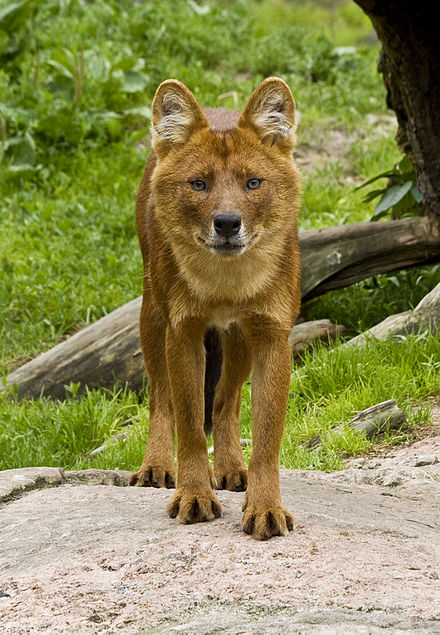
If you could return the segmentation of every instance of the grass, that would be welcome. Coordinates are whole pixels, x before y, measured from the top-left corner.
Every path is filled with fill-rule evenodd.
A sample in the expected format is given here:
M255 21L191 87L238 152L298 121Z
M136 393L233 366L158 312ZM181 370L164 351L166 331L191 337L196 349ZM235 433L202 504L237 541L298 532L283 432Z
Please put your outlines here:
M379 48L369 21L355 4L347 0L275 0L225 0L221 3L104 1L28 0L14 4L0 1L0 369L3 376L23 361L54 345L61 336L97 319L141 293L141 261L134 223L134 200L149 148L143 141L149 128L151 99L159 82L174 76L188 84L203 105L241 108L255 85L267 75L281 75L293 90L301 117L298 132L298 159L317 155L312 164L303 164L303 205L299 223L305 229L370 219L375 203L362 203L363 193L354 192L355 185L391 167L400 157L394 141L395 131L385 104L385 89L376 68ZM338 348L332 353L319 346L300 369L294 369L281 462L288 467L333 469L341 466L341 455L364 451L372 445L356 433L335 441L329 431L358 410L394 396L409 415L407 429L386 438L389 444L411 433L411 428L429 420L426 408L413 415L413 409L425 396L438 392L438 340L428 335L394 343L372 344L364 351L354 352ZM60 465L73 468L104 467L137 468L143 456L148 425L148 410L137 394L118 391L91 391L81 398L69 394L66 402L19 400L0 394L0 469L28 465ZM305 305L307 318L328 317L347 326L349 335L361 332L387 315L412 307L440 278L438 266L373 278ZM133 417L127 437L91 460L88 453L120 429L121 421ZM250 436L249 384L243 390L242 436ZM303 444L319 430L325 441L319 451L309 452Z
M281 455L281 465L290 468L333 470L342 467L341 457L365 452L373 447L373 442L367 441L363 433L352 432L336 437L332 435L332 428L345 422L360 410L393 397L407 414L406 425L385 440L389 445L410 438L415 426L428 422L430 413L426 407L415 411L413 406L425 396L440 392L440 341L427 333L384 343L370 342L365 351L338 347L330 352L321 345L306 355L303 366L293 369L290 395ZM69 469L104 468L135 469L142 460L148 432L148 411L143 404L145 396L126 391L88 391L82 399L69 395L65 402L54 402L47 399L15 401L0 394L0 421L9 421L0 431L1 469L33 465L62 466ZM241 436L251 438L250 382L243 389L241 413ZM114 441L100 454L90 458L90 452L122 429L126 432L126 439ZM323 442L319 450L309 451L306 447L307 440L320 433ZM121 424L130 418L133 423L121 429ZM251 448L245 448L245 457L249 458Z

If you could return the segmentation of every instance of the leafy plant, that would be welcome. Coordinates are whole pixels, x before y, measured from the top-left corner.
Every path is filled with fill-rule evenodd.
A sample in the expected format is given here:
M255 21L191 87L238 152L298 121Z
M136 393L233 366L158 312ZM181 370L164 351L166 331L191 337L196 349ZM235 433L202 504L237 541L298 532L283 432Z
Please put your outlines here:
M359 190L375 182L380 179L388 179L384 188L371 190L363 199L364 202L369 202L379 197L380 199L371 218L372 221L376 221L390 213L393 218L401 218L405 216L415 215L419 214L422 197L418 187L414 167L410 159L405 156L396 164L392 170L384 172L370 179L355 189Z

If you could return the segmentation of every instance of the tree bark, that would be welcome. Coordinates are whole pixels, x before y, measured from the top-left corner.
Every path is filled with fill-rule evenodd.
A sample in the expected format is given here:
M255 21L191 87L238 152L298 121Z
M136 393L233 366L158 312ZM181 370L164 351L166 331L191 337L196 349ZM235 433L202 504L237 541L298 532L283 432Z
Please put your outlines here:
M426 264L440 260L439 230L436 219L424 217L397 221L349 224L316 231L300 231L300 245L302 265L301 293L303 299L308 299L330 290L348 286L369 276L419 264ZM12 372L7 379L6 389L19 386L17 395L37 398L43 390L45 395L58 399L64 399L66 395L65 385L80 381L81 386L111 388L116 384L127 385L134 390L140 389L144 381L143 361L139 341L139 318L141 298L137 298L106 316Z
M433 213L440 215L440 81L440 61L438 27L435 15L435 4L426 0L415 2L408 0L355 0L371 20L382 45L382 50L379 62L379 71L383 73L383 77L387 90L387 103L396 113L399 125L397 141L402 150L411 156L417 172L419 186L425 206Z

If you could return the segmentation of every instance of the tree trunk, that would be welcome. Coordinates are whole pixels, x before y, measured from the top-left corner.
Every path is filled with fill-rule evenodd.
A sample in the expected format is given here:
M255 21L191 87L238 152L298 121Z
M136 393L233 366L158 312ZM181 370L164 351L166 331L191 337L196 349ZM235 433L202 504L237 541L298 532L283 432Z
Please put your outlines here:
M415 166L424 203L431 212L440 216L440 63L438 25L435 15L435 3L422 0L415 2L408 0L354 0L370 18L382 44L382 50L379 62L379 71L382 72L387 91L387 104L396 112L399 125L397 141L402 150L411 156Z
M396 221L351 224L315 231L300 231L300 244L302 267L302 277L301 290L303 299L308 299L330 290L348 286L369 276L414 265L440 261L440 245L437 221L426 217ZM111 388L116 384L126 384L134 390L140 387L144 380L143 363L139 340L139 317L141 298L137 298L94 323L11 373L7 380L7 387L19 386L18 395L38 398L43 388L45 395L59 399L66 398L65 386L73 382L80 382L82 386Z

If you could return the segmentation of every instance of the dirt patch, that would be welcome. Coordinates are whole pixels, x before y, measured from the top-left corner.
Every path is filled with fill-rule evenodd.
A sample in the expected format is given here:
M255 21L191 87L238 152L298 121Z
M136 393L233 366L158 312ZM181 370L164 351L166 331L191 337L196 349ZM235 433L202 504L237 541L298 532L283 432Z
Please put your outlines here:
M296 161L304 175L310 174L317 170L322 169L328 161L337 161L343 166L345 170L350 171L351 165L350 151L353 145L360 142L366 138L389 136L397 131L397 121L395 116L387 113L377 114L371 113L366 116L366 121L370 126L366 129L358 129L351 131L345 126L332 125L332 120L328 121L324 127L315 126L312 139L303 142L301 132L301 122L299 123L298 144L295 154ZM305 132L304 136L308 140L309 134Z
M289 536L260 543L240 532L242 493L219 492L223 507L223 517L209 523L183 526L166 516L165 507L172 493L165 490L117 487L96 483L127 483L127 472L88 471L88 475L58 471L47 473L47 486L41 468L33 481L31 468L24 477L28 485L0 508L0 632L103 633L131 632L154 633L218 633L222 632L259 633L299 632L374 633L387 629L393 632L440 632L440 437L431 439L428 463L417 465L417 453L392 463L376 459L376 467L367 464L331 474L300 471L282 471L283 502L296 515L297 527ZM386 473L399 473L398 485L387 484ZM23 470L10 470L6 478L15 477L16 490Z

